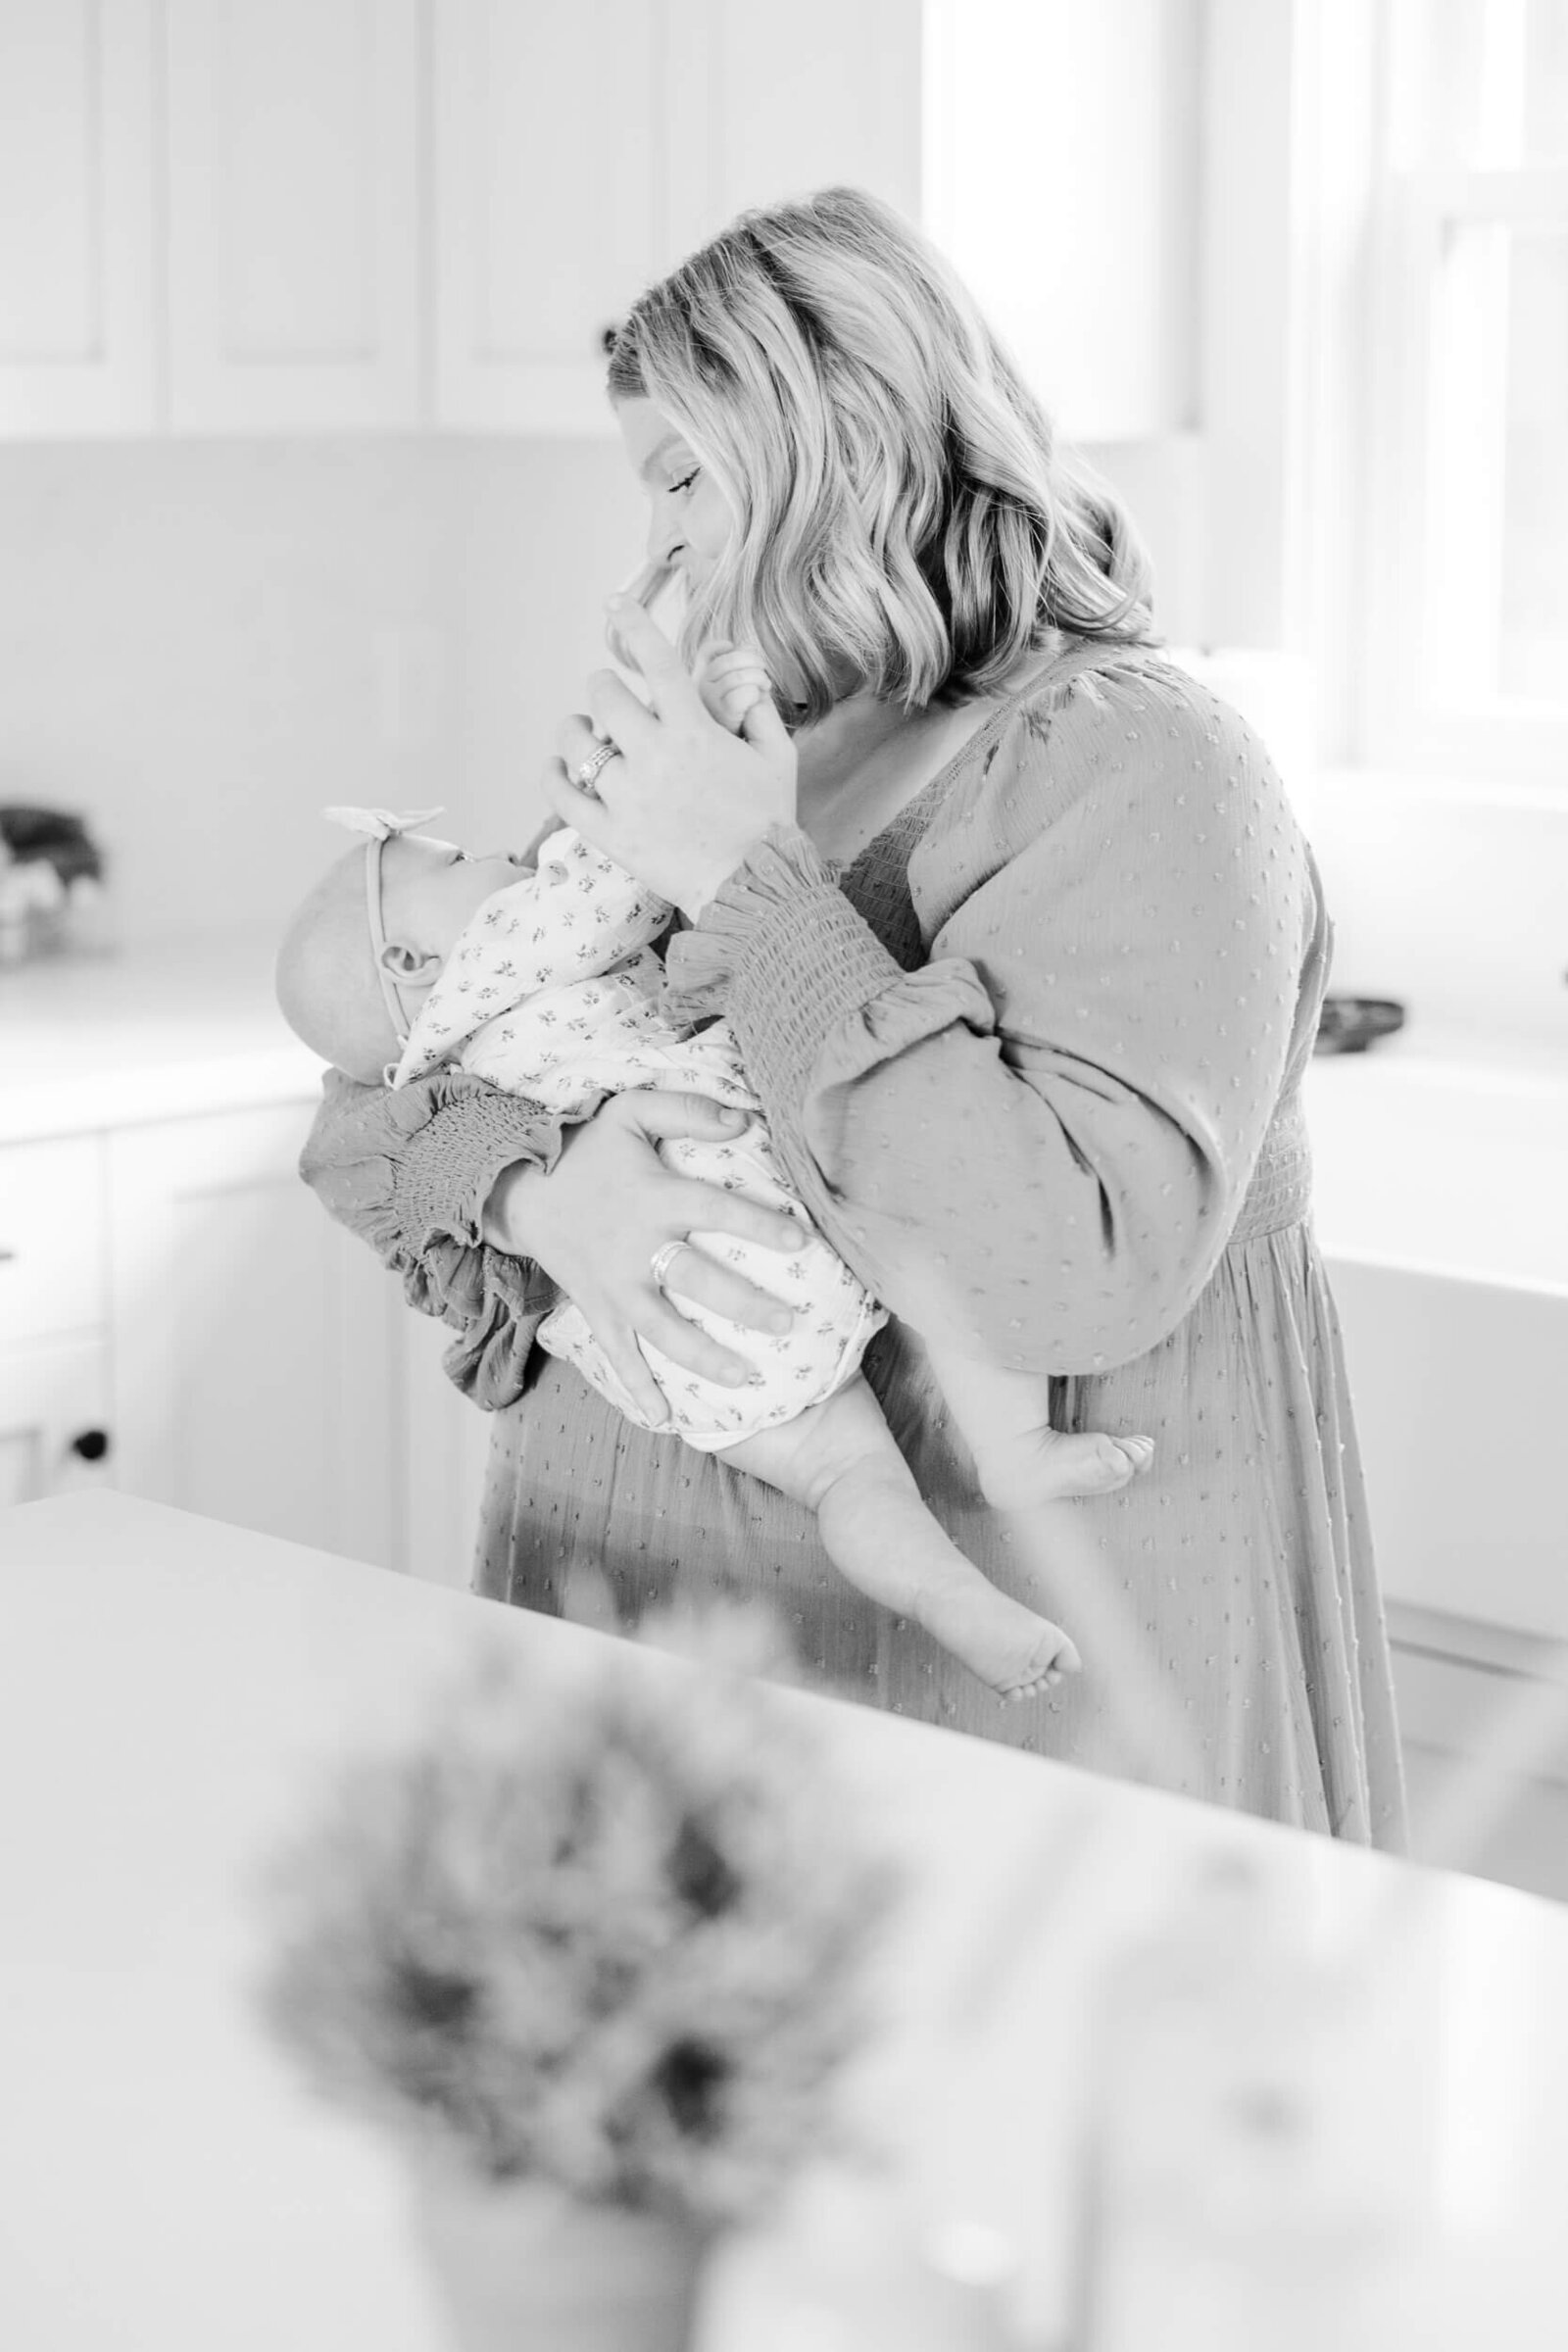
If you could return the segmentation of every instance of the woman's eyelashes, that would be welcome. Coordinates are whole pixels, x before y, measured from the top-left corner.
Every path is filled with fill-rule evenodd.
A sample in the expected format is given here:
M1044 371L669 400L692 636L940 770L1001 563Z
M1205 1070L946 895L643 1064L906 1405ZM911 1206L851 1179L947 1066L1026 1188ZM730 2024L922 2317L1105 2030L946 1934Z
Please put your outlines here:
M690 489L700 474L701 466L695 466L683 477L667 485L667 494L672 496L680 494Z

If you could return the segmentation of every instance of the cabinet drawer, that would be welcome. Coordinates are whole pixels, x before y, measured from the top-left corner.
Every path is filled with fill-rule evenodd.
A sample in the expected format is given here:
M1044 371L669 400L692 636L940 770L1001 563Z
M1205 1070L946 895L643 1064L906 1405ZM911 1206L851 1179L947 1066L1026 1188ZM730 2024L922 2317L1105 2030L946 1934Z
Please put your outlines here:
M0 1150L0 1341L6 1344L92 1327L103 1321L106 1311L106 1250L101 1139L90 1137L13 1145Z

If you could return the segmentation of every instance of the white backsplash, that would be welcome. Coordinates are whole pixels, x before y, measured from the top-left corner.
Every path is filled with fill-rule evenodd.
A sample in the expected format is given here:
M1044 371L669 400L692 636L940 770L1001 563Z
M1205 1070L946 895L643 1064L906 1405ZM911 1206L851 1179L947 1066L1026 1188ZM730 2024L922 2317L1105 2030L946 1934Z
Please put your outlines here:
M1323 773L1311 781L1309 828L1337 931L1331 986L1336 992L1397 997L1406 1003L1412 1028L1481 1031L1568 1052L1568 793L1499 784L1493 787L1348 769Z
M444 805L453 835L482 846L525 839L545 811L537 774L590 669L601 662L600 604L641 556L647 515L616 443L367 435L353 439L0 445L0 800L50 802L86 814L112 856L115 917L126 942L240 924L278 924L332 849L318 812L328 802ZM1220 651L1194 661L1271 741L1323 867L1338 930L1335 988L1405 998L1415 1022L1506 1029L1535 1040L1568 1039L1568 799L1366 774L1313 774L1300 666L1270 653ZM1164 575L1159 616L1178 643L1200 634L1200 528L1182 450L1175 443L1095 450L1094 459L1126 494Z
M110 854L116 918L127 943L177 931L280 920L333 849L318 811L333 802L446 805L454 834L475 841L526 838L543 812L536 773L600 653L598 609L640 554L646 518L617 444L368 437L354 440L0 446L0 800L45 802L84 812Z

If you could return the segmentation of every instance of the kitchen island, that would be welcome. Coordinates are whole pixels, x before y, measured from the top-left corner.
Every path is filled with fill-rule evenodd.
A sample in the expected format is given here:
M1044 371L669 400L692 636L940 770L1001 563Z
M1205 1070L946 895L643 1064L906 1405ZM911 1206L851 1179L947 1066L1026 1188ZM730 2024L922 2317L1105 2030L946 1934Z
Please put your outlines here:
M0 1514L0 1730L5 1896L0 1951L1 2342L22 2352L177 2352L198 2344L234 2352L438 2352L444 2337L406 2229L401 2174L387 2145L307 2096L254 2021L250 1989L267 1945L255 1876L271 1842L309 1808L323 1764L413 1723L427 1691L479 1643L504 1643L543 1678L604 1653L606 1637L125 1496L68 1495ZM909 2205L931 2224L982 2224L1021 2249L1032 2344L1063 2341L1077 2169L1073 2121L1095 2000L1109 1958L1148 1929L1195 1860L1243 1856L1263 1873L1301 1951L1343 1948L1376 1916L1404 1929L1356 2133L1371 2181L1398 2207L1404 2247L1390 2270L1381 2345L1456 2352L1489 2336L1524 2352L1568 2341L1568 1913L1523 1894L1409 1866L801 1691L845 1781L847 1798L907 1863L910 1896L881 1982L882 2040L858 2089L903 2155ZM893 2352L898 2332L803 2333L798 2299L821 2249L802 2224L733 2247L714 2272L699 2352L783 2352L808 2343ZM647 1674L696 1671L640 1651Z

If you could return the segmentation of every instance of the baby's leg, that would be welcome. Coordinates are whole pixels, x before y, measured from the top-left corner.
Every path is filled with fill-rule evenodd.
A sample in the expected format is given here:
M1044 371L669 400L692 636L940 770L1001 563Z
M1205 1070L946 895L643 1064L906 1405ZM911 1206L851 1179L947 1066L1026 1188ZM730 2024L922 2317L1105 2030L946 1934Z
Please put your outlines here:
M954 1546L925 1505L866 1381L858 1376L835 1395L787 1422L724 1448L722 1457L814 1510L829 1556L848 1581L875 1602L912 1617L1003 1696L1020 1699L1040 1694L1081 1662L1063 1631L1002 1592Z
M1066 1497L1113 1492L1150 1467L1154 1444L1148 1437L1057 1432L1049 1423L1047 1379L995 1366L931 1348L931 1363L954 1417L974 1457L982 1493L994 1508L1012 1511Z

